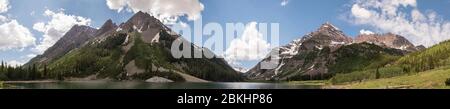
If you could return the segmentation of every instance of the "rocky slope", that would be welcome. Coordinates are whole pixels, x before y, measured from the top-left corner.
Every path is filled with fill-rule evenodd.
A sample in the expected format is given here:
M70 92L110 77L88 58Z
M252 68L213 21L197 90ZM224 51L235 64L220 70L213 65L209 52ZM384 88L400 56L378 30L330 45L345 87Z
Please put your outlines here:
M398 49L410 52L414 52L423 49L423 46L419 47L414 46L414 45L405 38L402 36L390 33L385 33L387 34L363 34L359 35L355 38L355 42L357 43L366 42L375 44L381 46L385 47Z
M75 25L59 40L51 47L46 50L42 55L39 55L34 58L31 59L25 66L36 63L38 64L41 63L48 63L54 60L59 58L65 54L72 50L80 47L89 40L93 39L96 36L94 35L97 31L97 30L93 28L87 26L83 26Z

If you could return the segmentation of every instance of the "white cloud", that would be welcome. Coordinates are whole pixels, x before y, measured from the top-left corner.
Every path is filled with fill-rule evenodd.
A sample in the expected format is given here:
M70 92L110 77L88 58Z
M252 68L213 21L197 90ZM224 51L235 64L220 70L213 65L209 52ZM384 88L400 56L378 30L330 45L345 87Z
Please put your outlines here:
M369 30L366 30L362 29L361 31L360 29L360 34L364 35L368 35L375 34L375 33Z
M185 28L189 26L187 23L180 21L179 20L179 25L183 28Z
M178 17L183 16L187 16L188 20L196 20L200 18L201 17L201 13L204 9L204 7L202 3L201 4L199 0L106 0L107 2L107 6L111 9L116 10L120 12L125 9L127 10L131 10L133 12L143 11L151 14L160 20L164 23L174 23L178 21Z
M36 53L40 54L44 52L46 49L50 47L64 35L72 26L77 25L90 25L91 21L91 19L79 16L65 14L62 10L58 12L54 12L50 10L46 10L43 15L51 18L51 20L47 22L41 22L35 23L32 28L40 32L44 33L43 38L37 46L33 49Z
M20 66L24 64L26 62L23 62L15 60L12 60L7 62L9 64L7 65L14 66Z
M363 8L362 8L357 4L356 4L352 6L351 11L354 16L358 18L370 18L371 14L371 12Z
M0 0L0 13L4 13L8 11L10 8L9 1L7 0Z
M409 40L416 45L424 45L428 47L438 43L439 42L450 39L450 22L442 19L437 13L431 10L427 10L424 14L419 8L418 9L416 0L355 0L352 5L349 16L349 21L355 24L369 26L379 31L384 32L390 32L401 35L405 37Z
M9 19L6 17L2 15L0 15L0 23L4 23L10 20L11 19Z
M27 28L21 25L15 20L11 20L11 21L4 23L0 25L0 38L1 36L0 45L0 50L20 49L22 49L24 48L35 44L35 40L36 40L31 33Z
M263 58L267 55L271 48L270 43L269 43L263 38L263 34L258 31L257 26L257 22L250 22L245 28L241 37L235 39L230 42L230 46L228 48L225 52L225 58L229 63L234 65L238 64L237 61L251 61L258 60Z
M282 0L281 5L282 6L286 6L289 2L289 0Z
M127 4L127 0L105 0L107 1L107 5L110 9L117 10L119 12L120 12L125 8Z
M29 54L25 56L28 58L32 58L38 56L35 54Z

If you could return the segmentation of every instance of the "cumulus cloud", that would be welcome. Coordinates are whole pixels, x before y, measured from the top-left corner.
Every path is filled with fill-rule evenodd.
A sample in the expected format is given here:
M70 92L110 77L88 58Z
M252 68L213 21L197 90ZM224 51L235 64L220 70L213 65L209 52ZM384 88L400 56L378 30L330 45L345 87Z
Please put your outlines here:
M20 49L22 49L24 48L35 44L35 40L36 40L28 29L22 25L21 25L15 20L11 20L11 21L1 24L0 25L0 38L1 36L0 45L0 50Z
M7 62L9 64L7 65L14 66L20 66L24 64L25 62L22 61L12 60Z
M370 18L371 14L371 12L363 8L362 8L357 4L356 4L352 6L351 11L354 16L358 18Z
M369 30L366 30L362 29L361 31L360 29L360 34L364 35L368 35L375 34L375 33Z
M201 17L201 13L204 9L204 7L202 3L198 0L105 0L107 1L107 5L110 9L119 11L120 12L124 10L128 10L137 13L135 12L141 11L146 12L151 14L160 20L164 23L176 23L177 20L178 22L178 17L185 16L187 16L188 20L196 20L200 18Z
M8 11L10 8L9 1L7 0L0 0L0 13L4 13Z
M289 0L282 0L281 5L282 6L286 6L289 2Z
M450 39L450 21L445 20L441 17L435 12L431 10L423 11L419 9L416 0L355 0L351 6L350 13L348 16L348 20L353 23L359 25L365 25L382 32L390 32L401 35L405 37L409 40L416 45L424 45L428 47L438 43L442 41Z
M50 10L46 10L43 15L51 18L51 20L47 22L40 22L36 23L33 25L33 29L38 31L44 33L43 38L37 46L33 49L36 53L41 54L48 48L52 46L57 41L68 31L69 31L72 26L77 25L90 25L91 21L91 19L79 16L65 14L62 9L58 12L55 12Z
M241 37L235 39L230 42L230 46L229 47L225 52L225 58L230 64L234 64L234 65L238 64L237 61L251 61L258 60L263 58L267 55L271 48L270 43L269 43L263 38L263 34L257 30L257 22L250 22L245 28Z

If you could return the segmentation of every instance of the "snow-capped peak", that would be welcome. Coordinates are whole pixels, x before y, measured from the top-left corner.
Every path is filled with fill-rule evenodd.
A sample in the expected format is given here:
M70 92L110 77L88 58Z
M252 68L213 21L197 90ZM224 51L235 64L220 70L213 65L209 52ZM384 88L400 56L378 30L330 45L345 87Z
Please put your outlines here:
M323 26L319 27L325 29L326 28L334 30L341 30L332 24L328 22L325 23L321 25Z

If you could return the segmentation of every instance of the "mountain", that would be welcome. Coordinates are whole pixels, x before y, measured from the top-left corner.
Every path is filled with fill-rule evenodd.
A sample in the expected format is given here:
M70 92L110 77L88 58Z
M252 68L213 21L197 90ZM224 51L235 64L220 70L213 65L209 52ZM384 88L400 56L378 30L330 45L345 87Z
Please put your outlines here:
M91 80L99 79L126 80L146 80L152 78L164 78L173 81L203 82L206 81L238 81L242 80L241 75L230 67L224 59L218 58L194 58L174 58L171 53L171 48L174 41L187 41L178 34L171 30L157 19L146 13L142 12L138 12L127 21L118 26L110 20L106 21L100 29L93 33L92 38L84 41L85 44L77 49L63 49L71 52L64 53L60 58L50 58L54 61L48 61L46 68L40 69L48 69L49 74L45 74L48 78L61 79L66 79L79 78ZM215 54L206 48L199 47L189 42L187 42L190 49L183 47L179 49L188 49L192 52L196 51L208 54ZM55 44L54 48L59 48Z
M356 37L355 42L357 43L366 42L375 44L380 46L398 49L403 50L409 52L413 52L418 51L424 48L423 46L419 46L417 47L415 46L405 38L402 36L390 33L385 33L387 34L361 34Z
M46 50L42 55L39 55L31 59L25 66L30 65L36 63L47 63L59 58L65 54L72 50L80 47L86 42L94 38L94 34L98 31L96 29L86 26L75 25L59 40L51 47Z
M405 54L404 51L388 47L384 47L371 43L368 41L362 41L362 38L356 43L349 37L336 27L329 23L324 23L317 30L306 35L299 39L295 40L287 45L278 48L280 54L279 65L274 69L261 69L261 63L259 63L253 68L248 71L246 75L249 79L258 80L302 80L321 79L325 79L330 77L337 73L346 73L358 70L377 67L388 64L391 61ZM270 60L270 57L268 57L262 61Z
M294 41L285 46L283 46L278 49L280 52L280 63L278 67L274 69L261 69L261 63L259 63L253 68L248 71L246 75L249 79L264 80L286 80L289 78L300 76L311 77L324 74L328 71L327 66L332 59L330 53L335 51L339 48L345 45L352 43L352 39L348 37L341 31L336 27L329 23L325 23L320 26L317 30L306 35L302 38ZM268 57L264 61L271 59Z

